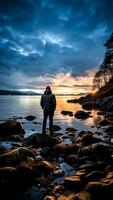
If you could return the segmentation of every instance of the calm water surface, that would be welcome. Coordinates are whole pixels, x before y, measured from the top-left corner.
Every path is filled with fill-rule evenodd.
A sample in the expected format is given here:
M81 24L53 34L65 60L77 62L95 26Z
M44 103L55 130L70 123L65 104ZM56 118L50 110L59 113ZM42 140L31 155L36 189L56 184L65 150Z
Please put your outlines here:
M40 106L40 100L41 96L0 96L0 120L8 120L6 119L17 117L17 118L22 117L22 119L18 119L16 120L20 121L23 127L26 131L26 136L27 136L35 132L37 132L41 133L42 126L43 114L42 110ZM85 120L79 120L74 117L66 116L62 115L61 112L63 110L73 111L73 115L77 110L82 110L81 105L77 104L71 104L67 103L67 100L77 98L74 96L56 96L57 100L57 105L54 117L54 124L61 126L63 132L67 127L73 127L79 130L88 130L92 129L95 124L99 122L102 118L102 116L97 115L97 111L92 111L92 118L89 118ZM24 117L28 115L32 115L36 116L36 120L35 120L31 122L27 121ZM47 126L48 128L48 124L47 122Z

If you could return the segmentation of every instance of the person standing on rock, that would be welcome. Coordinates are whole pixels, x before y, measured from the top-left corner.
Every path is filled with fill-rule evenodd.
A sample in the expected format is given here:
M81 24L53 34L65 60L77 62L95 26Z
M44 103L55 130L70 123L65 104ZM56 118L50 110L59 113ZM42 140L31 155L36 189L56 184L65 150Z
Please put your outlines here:
M54 94L52 92L50 86L47 86L45 91L43 95L42 94L40 104L43 110L43 123L42 130L42 134L45 134L46 130L46 125L48 117L49 117L49 124L50 134L54 133L53 132L53 120L54 112L56 108L56 98Z

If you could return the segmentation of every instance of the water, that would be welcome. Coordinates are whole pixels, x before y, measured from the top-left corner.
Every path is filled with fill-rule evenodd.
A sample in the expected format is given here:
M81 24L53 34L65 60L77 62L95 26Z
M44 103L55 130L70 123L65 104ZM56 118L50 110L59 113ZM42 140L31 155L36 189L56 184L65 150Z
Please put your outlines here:
M19 121L26 132L25 137L26 137L36 132L37 133L41 133L43 117L43 113L41 108L40 105L40 100L41 96L0 96L0 118L1 122L8 119L15 118ZM82 130L93 130L98 131L96 127L95 129L95 124L97 124L102 120L102 116L98 115L97 116L97 111L92 111L91 113L92 117L84 120L77 119L73 116L65 116L61 114L62 109L63 110L71 111L74 113L73 114L77 111L82 109L80 104L71 104L67 103L67 100L77 98L73 96L56 96L57 101L57 105L54 117L54 124L59 125L61 128L60 133L65 132L66 127L72 127L78 130L78 132ZM71 166L64 161L62 162L57 161L59 162L55 163L65 172L64 176L55 178L52 183L57 185L59 183L64 181L64 177L69 176L75 175L76 171L76 169ZM34 186L28 191L23 199L36 199L41 197L45 190L42 187L38 188ZM12 142L8 141L4 141L0 143L8 149L12 148ZM36 120L30 121L28 121L24 118L28 115L31 115L36 116ZM64 144L68 144L72 143L70 136L69 138L64 138ZM37 155L37 159L39 156L41 155ZM68 136L67 132L66 135ZM47 126L48 128L48 123Z
M40 106L40 100L41 96L0 96L0 120L6 120L12 118L17 118L17 120L21 122L22 127L26 130L26 136L27 136L36 132L37 132L41 133L42 127L43 114L42 110ZM72 111L74 115L74 113L78 110L82 110L81 105L77 104L71 104L67 103L67 100L77 98L74 96L56 96L57 101L57 105L54 117L54 124L58 125L63 129L60 131L66 131L64 130L68 127L73 127L80 131L83 130L88 130L93 129L92 127L100 121L101 121L102 117L102 116L97 115L97 111L92 111L91 115L94 117L83 120L79 120L74 117L75 116L69 117L71 116L65 116L61 114L61 111L64 110ZM36 116L36 120L32 121L27 121L24 117L28 115L32 115ZM47 126L48 128L48 124L47 122Z

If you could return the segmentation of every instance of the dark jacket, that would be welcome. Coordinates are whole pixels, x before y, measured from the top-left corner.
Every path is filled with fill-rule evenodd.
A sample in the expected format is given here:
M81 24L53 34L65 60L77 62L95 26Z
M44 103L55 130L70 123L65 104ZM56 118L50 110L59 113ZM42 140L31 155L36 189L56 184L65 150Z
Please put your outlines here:
M47 92L45 91L41 98L40 104L43 110L48 112L49 110L50 112L55 110L56 108L56 99L54 93L53 95L51 91Z

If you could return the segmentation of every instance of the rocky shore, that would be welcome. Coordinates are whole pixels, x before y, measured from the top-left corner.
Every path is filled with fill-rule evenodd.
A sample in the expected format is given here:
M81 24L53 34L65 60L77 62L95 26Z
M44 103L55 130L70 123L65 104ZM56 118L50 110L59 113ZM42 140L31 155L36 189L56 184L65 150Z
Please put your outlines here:
M97 136L103 136L101 132L83 131L77 133L76 127L67 127L64 133L59 126L54 126L54 134L51 136L48 129L46 135L41 135L40 133L36 133L26 138L24 137L25 131L22 127L20 122L16 119L9 120L0 123L0 184L1 192L0 199L29 200L85 200L112 199L113 191L113 145L112 141L113 123L113 113L106 113L98 112L99 115L104 113L104 119L99 124L99 126L104 128L106 135L102 138ZM91 112L78 111L75 115L78 119L88 117ZM11 143L11 147L7 148L3 145L6 141ZM27 116L28 120L32 121L35 118L32 116ZM70 139L71 143L65 144L64 139ZM67 113L63 112L64 116Z

